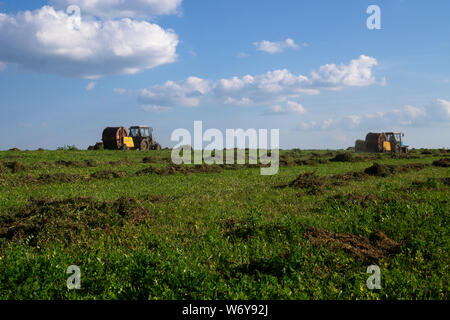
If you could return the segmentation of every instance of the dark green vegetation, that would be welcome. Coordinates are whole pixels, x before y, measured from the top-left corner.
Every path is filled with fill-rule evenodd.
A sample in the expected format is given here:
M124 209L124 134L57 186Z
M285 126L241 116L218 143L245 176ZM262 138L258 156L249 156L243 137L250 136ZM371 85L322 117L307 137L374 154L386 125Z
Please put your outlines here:
M448 299L449 229L450 154L445 150L424 150L405 155L340 153L332 151L282 151L279 175L261 177L258 165L236 166L177 166L170 163L170 151L77 151L73 147L57 151L0 151L0 299L420 299ZM380 265L382 290L369 291L366 287L366 269L371 264ZM82 290L68 291L66 268L77 264L81 269Z

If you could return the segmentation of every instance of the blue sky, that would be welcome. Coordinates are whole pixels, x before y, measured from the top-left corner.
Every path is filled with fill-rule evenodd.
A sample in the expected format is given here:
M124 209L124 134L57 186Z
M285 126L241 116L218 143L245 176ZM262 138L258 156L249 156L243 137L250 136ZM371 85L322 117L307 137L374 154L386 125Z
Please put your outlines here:
M281 148L347 148L370 131L404 131L407 144L414 147L450 147L450 2L445 0L427 2L402 0L370 1L226 0L163 0L127 1L120 6L116 0L105 0L102 8L81 0L15 1L2 0L0 4L0 132L0 150L16 147L21 149L54 148L67 144L84 148L100 140L103 128L107 126L145 124L153 126L156 138L164 146L171 146L170 134L176 128L193 129L193 120L203 120L203 128L279 128ZM381 8L381 30L368 30L366 8L373 3ZM73 22L65 11L72 3L81 7L81 25L73 28Z

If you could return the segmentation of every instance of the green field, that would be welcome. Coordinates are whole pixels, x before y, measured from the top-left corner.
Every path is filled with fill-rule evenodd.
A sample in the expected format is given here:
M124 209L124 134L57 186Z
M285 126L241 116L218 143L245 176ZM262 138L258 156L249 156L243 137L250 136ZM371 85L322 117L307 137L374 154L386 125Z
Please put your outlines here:
M273 176L262 176L256 166L173 166L170 162L170 151L12 151L0 152L0 299L449 299L449 215L450 185L449 154L447 150L418 150L406 155L374 154L349 154L332 162L338 151L281 151L280 172ZM377 264L381 271L381 290L369 290L366 286L367 266ZM71 265L80 266L82 289L68 290L66 268Z

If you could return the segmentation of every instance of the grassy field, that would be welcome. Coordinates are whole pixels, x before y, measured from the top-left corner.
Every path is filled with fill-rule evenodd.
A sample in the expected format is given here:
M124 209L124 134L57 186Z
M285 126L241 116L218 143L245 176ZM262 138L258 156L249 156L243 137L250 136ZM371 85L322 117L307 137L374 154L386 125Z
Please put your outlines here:
M450 186L449 153L445 150L417 151L406 155L352 154L338 155L338 151L281 151L280 173L273 176L261 176L259 168L252 166L194 166L178 167L170 164L170 151L60 151L0 151L0 299L449 299L449 214ZM377 264L381 271L381 290L369 290L366 286L367 266ZM68 290L66 268L75 264L81 268L81 290Z

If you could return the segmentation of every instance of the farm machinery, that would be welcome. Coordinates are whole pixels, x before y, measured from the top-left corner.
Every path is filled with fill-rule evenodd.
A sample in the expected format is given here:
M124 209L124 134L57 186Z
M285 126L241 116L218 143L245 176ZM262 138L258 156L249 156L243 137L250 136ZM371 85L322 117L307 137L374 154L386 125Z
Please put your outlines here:
M110 150L134 150L136 149L144 151L149 150L161 150L161 145L156 142L153 138L153 129L147 126L133 126L129 128L129 132L125 127L108 127L104 129L102 136L102 142L88 148L91 149L100 149L102 148Z
M403 145L402 137L404 137L404 133L388 132L384 132L382 133L368 133L365 140L356 140L355 145L355 152L385 152L404 153L408 153L408 146Z

